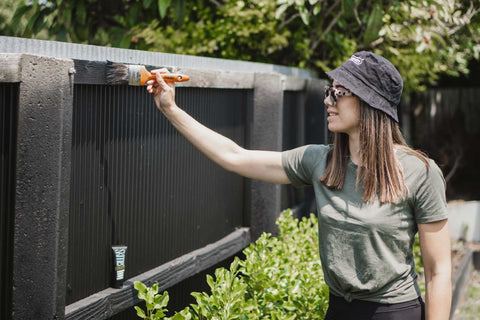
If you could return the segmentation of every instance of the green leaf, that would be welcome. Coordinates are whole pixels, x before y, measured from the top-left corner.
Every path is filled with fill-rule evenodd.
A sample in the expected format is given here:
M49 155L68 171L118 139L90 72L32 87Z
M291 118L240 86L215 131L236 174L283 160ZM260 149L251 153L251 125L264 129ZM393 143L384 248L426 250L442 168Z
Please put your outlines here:
M207 283L212 290L214 289L215 285L214 281L212 276L208 275L207 274L206 279Z
M32 9L32 7L28 5L24 5L26 6L21 6L17 8L13 16L11 23L11 25L15 27L19 25L20 19L28 12Z
M63 26L61 26L57 35L57 40L67 42L68 40L68 34L66 28Z
M379 32L383 25L382 18L383 20L383 13L381 4L377 2L374 6L373 10L368 19L367 26L364 35L364 45L368 45L374 41L379 38Z
M354 17L356 8L356 4L357 0L342 0L342 8L343 16L347 19Z
M134 307L137 312L137 316L143 319L147 319L147 317L144 311L139 307L138 306L134 306Z
M46 23L44 19L43 15L39 15L36 20L33 26L33 30L32 28L34 34L38 34L44 27Z
M160 17L163 19L166 15L167 9L169 8L171 0L158 0L158 6Z
M133 3L130 8L127 15L126 16L126 20L128 27L132 27L136 24L139 19L141 12L141 4L137 3Z
M76 15L77 19L81 24L85 24L86 22L86 10L82 2L79 2L76 8Z
M309 25L309 18L310 20L308 9L304 7L300 7L299 9L299 13L301 18L305 25Z
M135 281L134 284L134 288L139 292L145 293L147 292L147 288L143 283L139 281Z
M153 0L143 0L143 6L147 8L150 8L153 2Z
M188 318L182 314L181 313L177 313L170 319L173 320L181 320L190 319Z
M285 3L287 4L283 4L278 7L275 14L275 18L278 20L279 20L287 9L288 9L289 5L289 4Z
M72 13L71 9L66 8L66 9L63 10L61 18L62 18L62 22L66 25L64 26L71 26L71 23Z
M31 36L33 33L33 27L35 24L35 23L40 15L40 11L38 11L32 16L28 22L26 27L25 28L23 36L27 38L31 37Z
M186 11L186 0L175 0L174 3L174 11L176 22L178 25L182 25L185 19Z
M169 295L167 291L165 291L162 296L162 305L165 306L168 304L169 300Z

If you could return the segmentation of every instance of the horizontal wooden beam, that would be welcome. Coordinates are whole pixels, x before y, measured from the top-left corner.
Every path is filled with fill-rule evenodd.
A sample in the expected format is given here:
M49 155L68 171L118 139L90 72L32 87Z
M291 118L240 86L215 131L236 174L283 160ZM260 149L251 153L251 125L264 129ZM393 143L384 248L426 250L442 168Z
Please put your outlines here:
M290 76L282 76L283 86L283 90L288 91L302 91L306 90L307 84L307 79Z
M21 76L20 61L22 56L21 54L7 53L0 53L0 83L15 83L20 82Z
M191 80L181 83L177 83L177 87L217 88L232 89L253 89L254 85L255 69L250 72L193 68L183 68L155 66L146 66L148 70L163 68L167 68L168 70L188 75ZM106 65L106 61L98 61L74 60L76 72L74 80L76 84L93 84L106 85L106 80L105 71ZM281 75L276 73L271 73L281 78L283 85L283 90L296 91L301 91L306 89L307 83L307 79L298 77Z
M190 68L182 68L177 70L179 73L183 73L190 76L190 80L188 82L178 83L178 87L189 87L212 88L244 89L252 89L254 84L254 73L252 72L231 71L225 70L196 69Z
M218 241L196 250L135 277L131 278L124 282L123 288L119 289L109 288L85 298L67 306L65 312L65 319L105 319L126 309L132 307L141 301L137 298L137 293L133 286L135 281L139 281L149 286L157 282L159 283L159 289L162 291L186 279L207 269L237 253L250 244L251 240L249 228L240 228Z

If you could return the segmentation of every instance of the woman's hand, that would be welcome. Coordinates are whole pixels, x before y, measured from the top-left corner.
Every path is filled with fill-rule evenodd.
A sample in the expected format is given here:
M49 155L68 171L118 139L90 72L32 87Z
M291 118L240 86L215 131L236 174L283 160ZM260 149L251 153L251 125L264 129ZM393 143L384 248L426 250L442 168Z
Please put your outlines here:
M162 69L151 70L151 73L157 76L155 80L150 80L146 82L148 92L154 94L154 100L157 106L157 108L165 114L166 113L176 106L175 101L175 82L165 82L161 75L162 74L169 73L167 69L164 68Z

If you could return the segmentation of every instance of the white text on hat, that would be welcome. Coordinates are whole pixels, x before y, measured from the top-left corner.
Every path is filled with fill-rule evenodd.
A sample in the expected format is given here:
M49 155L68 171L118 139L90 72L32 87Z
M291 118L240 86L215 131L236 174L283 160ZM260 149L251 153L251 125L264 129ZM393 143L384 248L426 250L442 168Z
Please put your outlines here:
M348 60L350 60L357 65L361 65L363 63L364 59L354 55L352 55L350 59Z

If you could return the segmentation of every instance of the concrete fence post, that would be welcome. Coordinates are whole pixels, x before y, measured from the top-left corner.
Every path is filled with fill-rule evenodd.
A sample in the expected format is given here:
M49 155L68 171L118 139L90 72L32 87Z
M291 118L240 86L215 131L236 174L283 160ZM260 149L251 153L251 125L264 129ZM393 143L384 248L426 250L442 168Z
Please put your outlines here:
M250 149L262 150L281 151L282 147L283 117L283 95L284 77L278 74L260 73L255 73L254 78L253 105L250 117L249 144ZM252 240L255 240L264 232L276 233L276 228L275 222L280 212L281 196L281 186L256 180L250 181L249 207Z
M19 95L17 135L15 193L13 241L12 291L11 303L12 319L57 319L64 318L66 281L70 168L73 90L73 61L69 60L26 54L0 54L0 82L19 82Z

